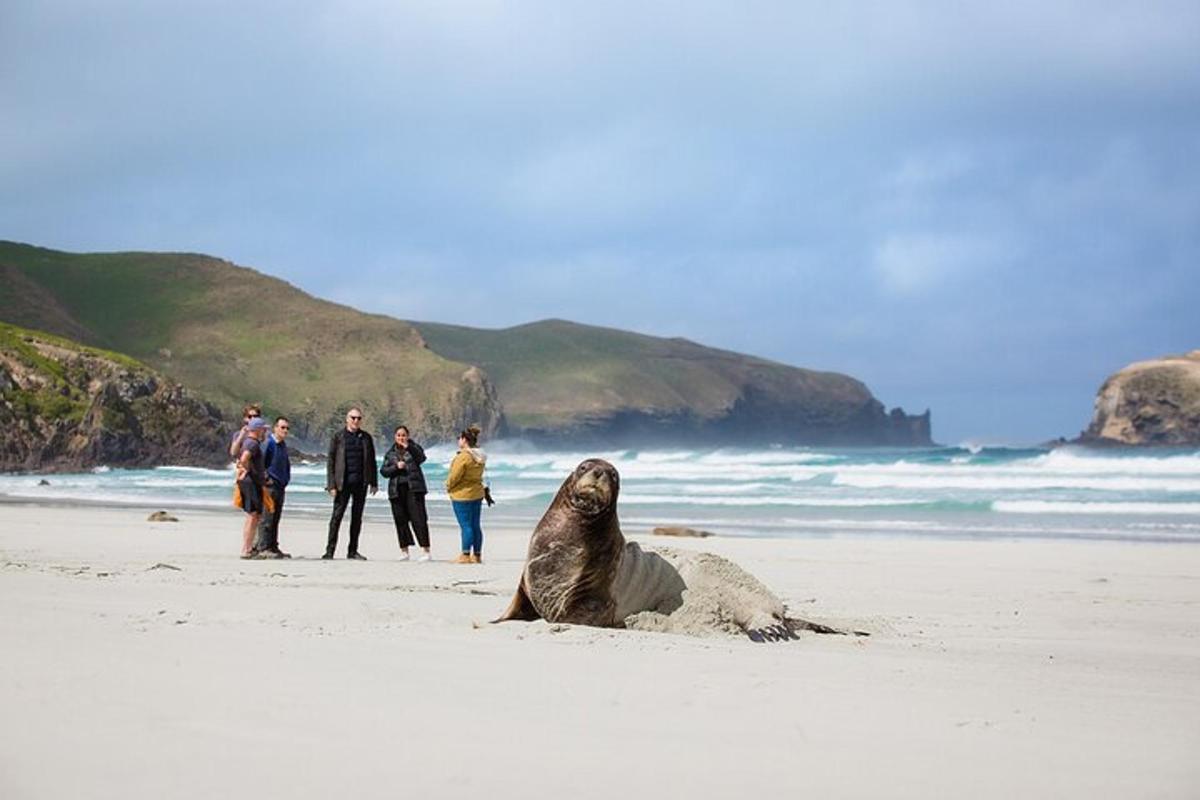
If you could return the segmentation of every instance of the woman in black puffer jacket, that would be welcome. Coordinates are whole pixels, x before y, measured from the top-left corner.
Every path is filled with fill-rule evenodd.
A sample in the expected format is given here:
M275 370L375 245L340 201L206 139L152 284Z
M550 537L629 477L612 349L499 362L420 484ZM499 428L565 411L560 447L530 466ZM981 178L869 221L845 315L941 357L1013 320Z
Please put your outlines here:
M394 443L386 453L380 471L381 475L389 479L388 495L402 555L401 560L409 560L408 548L413 544L413 532L423 552L420 561L431 561L428 521L425 500L427 489L425 479L420 465L427 459L422 447L410 438L409 430L403 425L395 430Z

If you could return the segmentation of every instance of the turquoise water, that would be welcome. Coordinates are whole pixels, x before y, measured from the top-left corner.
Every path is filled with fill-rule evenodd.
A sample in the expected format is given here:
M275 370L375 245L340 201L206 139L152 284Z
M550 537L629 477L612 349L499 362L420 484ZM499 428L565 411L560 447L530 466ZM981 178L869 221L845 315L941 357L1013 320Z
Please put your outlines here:
M679 450L588 452L545 452L499 442L489 449L488 476L499 505L485 511L485 521L533 527L567 474L585 457L600 456L614 463L623 477L619 510L624 529L637 532L663 523L699 527L727 536L886 536L1088 538L1155 541L1200 541L1200 450L1119 452L1065 448L1054 450L1008 448ZM0 475L0 493L15 498L149 505L170 509L230 507L231 471L166 467L149 470L99 469L85 474L49 475L50 486L37 486L41 476ZM324 465L297 465L287 499L288 514L327 515L330 501L323 491ZM428 499L434 530L456 531L445 495L433 491ZM449 447L433 447L425 471L432 487L440 485L453 452ZM390 523L388 505L382 493L368 502L370 525Z

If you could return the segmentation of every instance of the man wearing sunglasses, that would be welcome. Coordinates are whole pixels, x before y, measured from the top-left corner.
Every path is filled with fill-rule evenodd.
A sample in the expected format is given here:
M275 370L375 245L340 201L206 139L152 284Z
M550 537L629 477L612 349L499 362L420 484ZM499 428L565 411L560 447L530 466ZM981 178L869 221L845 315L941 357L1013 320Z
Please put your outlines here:
M360 429L363 415L361 409L352 406L346 414L346 427L333 435L328 452L326 489L335 499L329 526L327 545L323 559L333 559L340 527L347 505L351 505L350 536L347 555L348 559L367 560L358 551L364 505L368 488L371 495L377 493L378 483L375 451L372 435Z

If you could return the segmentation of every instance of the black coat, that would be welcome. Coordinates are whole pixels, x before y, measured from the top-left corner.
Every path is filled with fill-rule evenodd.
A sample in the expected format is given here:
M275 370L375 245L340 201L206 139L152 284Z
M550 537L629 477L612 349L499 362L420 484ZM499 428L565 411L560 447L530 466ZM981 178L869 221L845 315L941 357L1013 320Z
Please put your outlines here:
M380 472L383 477L389 478L388 491L389 498L394 498L398 496L400 486L406 485L412 493L427 493L427 486L420 464L426 461L426 455L422 447L414 441L410 440L402 458L405 468L400 470L399 464L401 459L397 446L393 444L384 457Z
M326 490L335 489L339 491L343 489L346 475L346 437L349 431L344 428L333 434L329 448L327 463L327 475ZM360 430L363 453L363 465L364 479L368 486L377 489L378 482L374 466L376 462L376 458L373 440L370 434Z

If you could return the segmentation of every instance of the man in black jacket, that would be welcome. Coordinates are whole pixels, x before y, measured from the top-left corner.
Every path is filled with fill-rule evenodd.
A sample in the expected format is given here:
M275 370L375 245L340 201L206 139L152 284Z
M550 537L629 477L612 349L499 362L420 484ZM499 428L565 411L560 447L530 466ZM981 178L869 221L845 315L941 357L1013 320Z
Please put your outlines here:
M333 435L328 452L326 489L335 499L329 527L327 545L323 559L333 559L341 522L347 506L352 500L349 544L347 556L350 559L367 560L357 551L367 490L374 496L378 488L374 443L370 434L360 429L363 411L353 406L346 414L346 427Z

